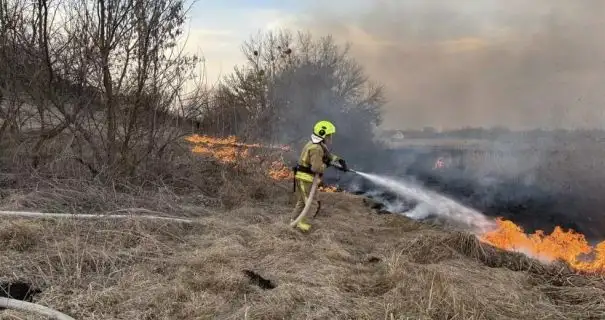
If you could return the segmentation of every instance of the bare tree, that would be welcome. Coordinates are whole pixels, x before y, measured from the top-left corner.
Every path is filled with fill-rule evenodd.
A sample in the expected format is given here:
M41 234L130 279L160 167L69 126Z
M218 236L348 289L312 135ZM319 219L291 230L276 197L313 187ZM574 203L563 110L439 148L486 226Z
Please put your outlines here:
M176 45L181 34L187 11L182 0L55 0L17 1L9 7L4 0L0 0L2 18L13 12L13 20L2 19L0 26L0 54L19 63L17 55L8 56L12 50L20 50L23 62L16 64L21 75L10 80L13 86L7 90L6 77L0 76L2 97L9 90L37 110L33 137L36 141L32 151L35 166L44 162L42 154L52 140L68 138L75 159L86 166L95 175L102 174L110 176L122 172L133 174L143 161L162 154L169 143L184 135L183 121L205 95L198 91L189 95L185 90L185 83L190 79L198 61L197 57L184 55ZM6 46L12 40L18 49ZM29 79L27 84L16 87L18 83L25 84L23 79ZM2 111L5 115L9 110L3 107ZM6 30L13 31L8 38Z
M371 144L373 127L381 123L381 108L384 103L382 87L369 79L360 65L349 54L348 46L340 47L331 36L315 38L309 33L301 32L294 34L286 30L274 33L270 32L255 36L243 44L243 52L248 62L244 67L235 69L234 73L228 77L222 92L223 100L235 105L246 122L238 125L236 134L252 135L268 140L278 140L287 143L303 138L308 138L307 134L315 121L325 118L330 119L336 123L339 129L339 137L347 137L358 144L364 141Z
M22 14L25 9L23 1L12 1L0 0L0 62L0 99L0 118L3 122L0 126L0 139L6 138L5 132L10 132L13 138L18 134L21 128L21 122L23 117L20 117L22 109L22 101L17 93L23 84L19 81L24 76L20 74L20 70L23 65L19 55L20 44L17 40L19 35L23 33L24 29L20 23Z

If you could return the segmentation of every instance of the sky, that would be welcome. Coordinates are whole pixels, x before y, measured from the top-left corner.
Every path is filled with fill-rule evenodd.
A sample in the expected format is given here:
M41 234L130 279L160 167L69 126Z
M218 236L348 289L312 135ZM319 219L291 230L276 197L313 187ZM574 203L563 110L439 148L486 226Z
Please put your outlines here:
M553 128L605 128L605 97L600 93L605 85L605 37L599 34L605 29L605 0L570 1L566 0L372 0L295 1L285 0L198 0L192 6L186 50L204 56L208 83L214 83L223 75L230 73L235 65L244 63L240 49L242 42L258 32L279 28L310 31L318 35L333 35L337 40L352 43L352 54L364 67L371 78L384 84L388 103L384 109L384 127L391 129L421 128L427 125L442 129L470 126L504 126L514 129Z
M256 33L288 25L288 20L303 11L297 1L255 0L250 1L240 0L199 0L193 3L189 15L190 20L188 36L184 48L189 52L201 55L205 61L208 82L214 83L221 77L231 72L235 65L244 63L243 56L240 50L242 43Z

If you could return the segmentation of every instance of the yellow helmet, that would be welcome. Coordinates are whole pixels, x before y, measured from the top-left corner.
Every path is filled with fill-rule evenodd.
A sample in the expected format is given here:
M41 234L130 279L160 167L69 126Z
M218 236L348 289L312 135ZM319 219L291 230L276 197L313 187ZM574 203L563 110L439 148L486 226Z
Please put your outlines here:
M313 134L319 137L324 138L328 135L334 134L336 131L334 124L328 121L324 120L323 120L316 123L313 130Z

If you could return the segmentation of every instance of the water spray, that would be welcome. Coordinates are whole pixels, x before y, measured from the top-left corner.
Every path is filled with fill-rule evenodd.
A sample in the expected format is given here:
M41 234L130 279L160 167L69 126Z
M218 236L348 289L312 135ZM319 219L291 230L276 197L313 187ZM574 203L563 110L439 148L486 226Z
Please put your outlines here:
M424 219L431 215L435 215L448 220L462 223L471 228L473 232L481 234L494 229L497 225L494 221L478 211L463 205L443 195L413 183L382 176L362 172L350 169L349 171L359 175L375 184L383 187L396 194L405 198L411 198L419 203L413 210L407 211L401 214L416 220Z

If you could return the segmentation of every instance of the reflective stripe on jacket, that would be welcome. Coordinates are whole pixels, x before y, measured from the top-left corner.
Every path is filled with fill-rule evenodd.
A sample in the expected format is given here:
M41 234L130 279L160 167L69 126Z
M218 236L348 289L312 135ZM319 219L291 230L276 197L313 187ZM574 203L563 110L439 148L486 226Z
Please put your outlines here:
M330 153L324 144L318 143L316 144L310 141L303 147L298 161L298 165L305 168L309 168L314 173L318 173L323 176L325 169L330 162L338 160L338 157ZM296 172L295 178L304 181L309 182L313 182L313 174L306 172L301 172L300 170Z

